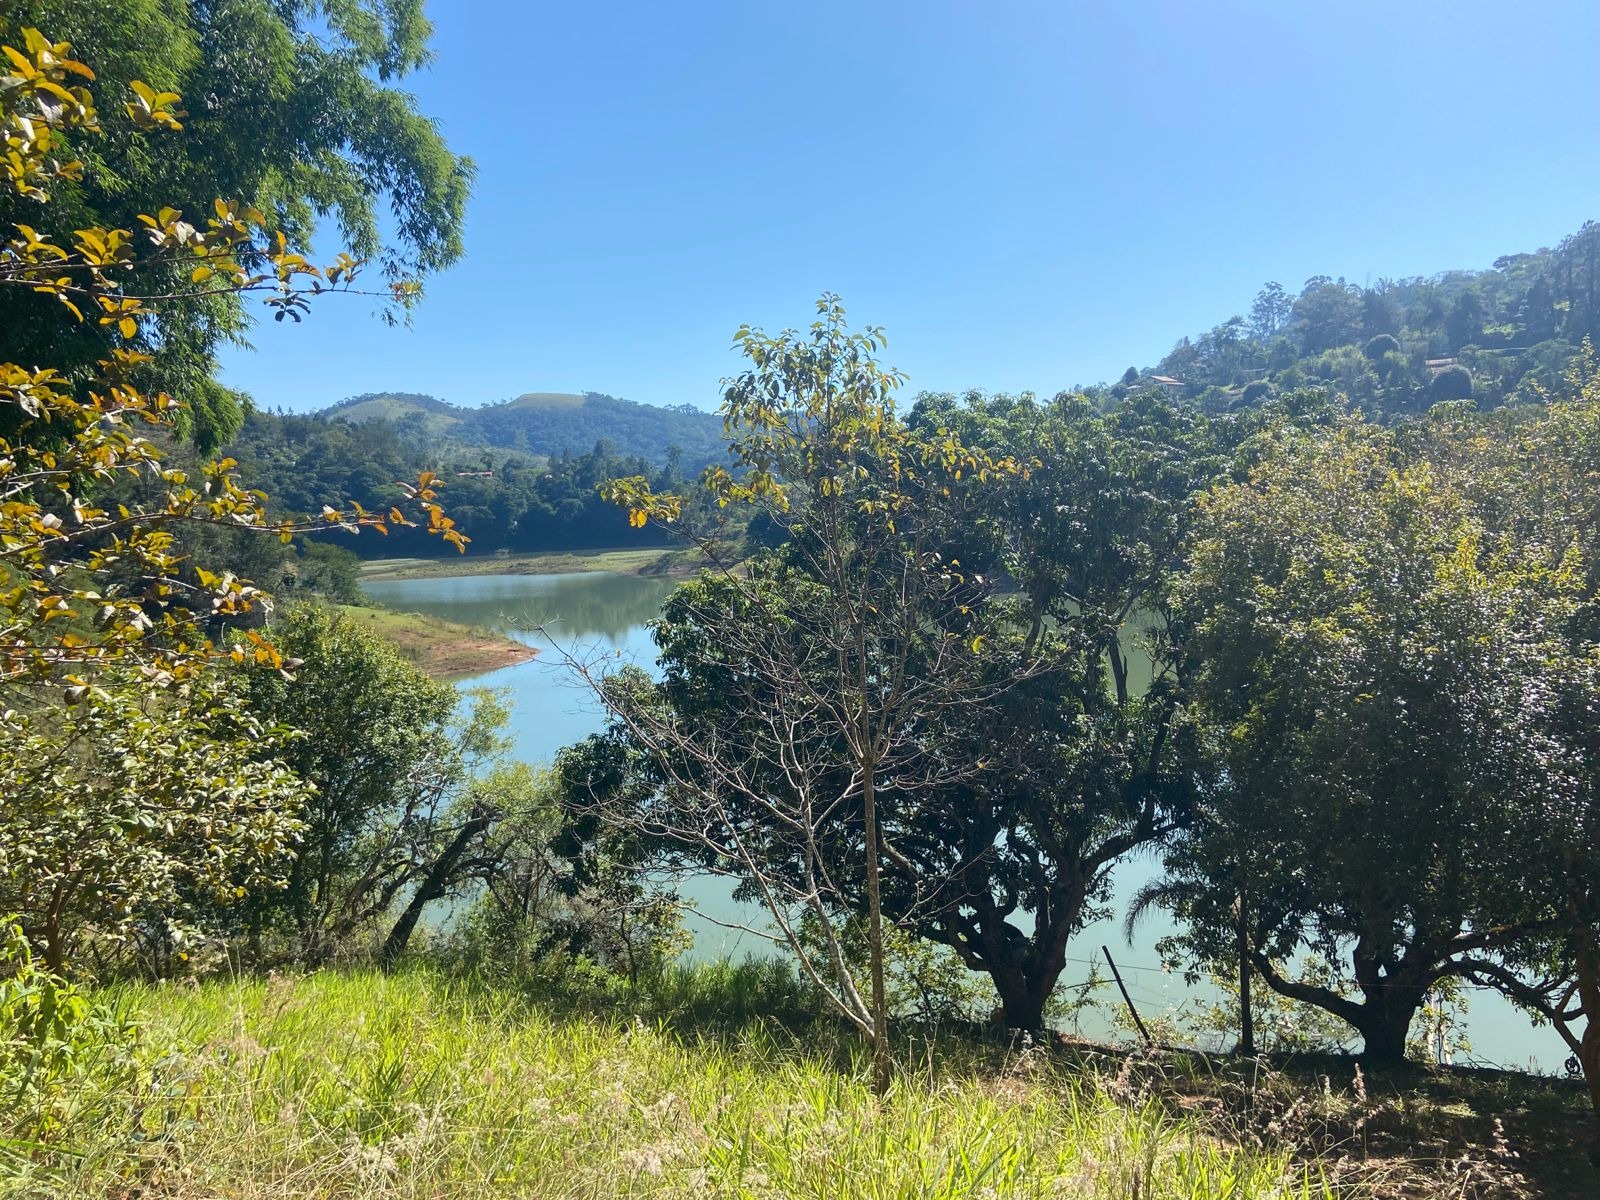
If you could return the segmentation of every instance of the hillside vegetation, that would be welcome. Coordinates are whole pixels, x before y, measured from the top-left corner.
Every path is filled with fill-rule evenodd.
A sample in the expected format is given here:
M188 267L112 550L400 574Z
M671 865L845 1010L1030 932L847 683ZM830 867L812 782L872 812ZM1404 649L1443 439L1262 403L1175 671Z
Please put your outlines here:
M323 411L325 417L362 424L377 420L394 422L402 436L418 433L444 437L462 445L550 457L588 452L604 439L619 455L640 457L660 467L674 457L698 466L719 456L723 447L720 420L712 413L688 404L666 407L636 403L600 393L529 392L504 402L468 408L416 393L390 392L355 396Z
M1486 270L1448 270L1429 277L1383 278L1367 288L1324 275L1312 276L1296 294L1275 281L1265 285L1246 314L1232 316L1198 337L1185 337L1151 370L1130 369L1108 394L1157 385L1214 411L1257 405L1274 393L1306 386L1325 387L1371 415L1386 417L1419 413L1438 401L1475 400L1481 408L1536 401L1558 391L1584 340L1600 338L1600 224L1589 222L1551 248L1501 256Z

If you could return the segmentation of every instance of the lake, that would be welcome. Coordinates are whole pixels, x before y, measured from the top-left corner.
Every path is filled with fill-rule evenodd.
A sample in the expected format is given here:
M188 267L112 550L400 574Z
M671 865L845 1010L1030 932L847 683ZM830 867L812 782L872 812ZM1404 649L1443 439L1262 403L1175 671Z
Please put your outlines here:
M374 600L398 611L415 612L481 626L547 649L548 643L531 629L540 625L564 647L605 651L649 667L654 656L647 626L676 580L594 572L543 576L490 575L368 582L362 586ZM1064 984L1082 983L1096 959L1105 975L1101 944L1109 945L1135 1002L1147 1021L1197 1003L1205 993L1161 968L1155 945L1174 928L1165 913L1153 913L1140 923L1131 946L1123 939L1120 916L1129 898L1151 878L1157 864L1150 855L1125 860L1114 874L1113 917L1086 928L1075 940ZM510 731L518 757L530 762L549 762L560 748L596 731L602 723L596 703L552 653L539 659L474 677L462 685L503 689L512 706ZM1473 1050L1458 1060L1559 1071L1568 1051L1554 1030L1536 1027L1497 994L1474 989L1463 1019ZM693 909L686 917L696 958L771 952L765 940L727 928L728 924L766 925L759 910L734 903L727 881L708 877L680 889ZM1103 1037L1110 1025L1103 1012L1085 1014L1080 1032ZM1117 997L1114 987L1100 994L1102 1011ZM1130 668L1148 673L1148 661L1131 656Z

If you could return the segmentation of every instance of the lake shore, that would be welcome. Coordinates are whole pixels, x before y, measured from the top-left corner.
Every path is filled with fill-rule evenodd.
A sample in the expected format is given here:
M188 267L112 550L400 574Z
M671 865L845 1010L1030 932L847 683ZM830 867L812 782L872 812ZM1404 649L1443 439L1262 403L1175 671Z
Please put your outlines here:
M443 558L388 558L363 561L360 575L364 582L483 575L538 575L601 572L624 574L677 574L687 569L673 562L681 551L656 547L543 552L517 555L468 555Z
M451 680L529 661L538 655L536 648L484 629L417 613L404 613L380 607L340 605L340 612L352 620L378 633L429 675L439 680Z

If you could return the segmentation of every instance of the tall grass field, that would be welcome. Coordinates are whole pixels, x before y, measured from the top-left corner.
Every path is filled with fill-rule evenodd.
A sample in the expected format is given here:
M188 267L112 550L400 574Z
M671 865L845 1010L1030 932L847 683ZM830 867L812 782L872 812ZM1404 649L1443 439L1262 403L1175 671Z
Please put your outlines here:
M121 989L113 1004L142 1020L150 1058L137 1086L98 1096L87 1082L66 1103L52 1153L10 1144L0 1162L0 1194L80 1197L261 1198L686 1197L904 1198L1077 1197L1110 1200L1328 1200L1335 1194L1316 1167L1296 1166L1285 1150L1226 1139L1192 1116L1108 1071L1065 1070L1027 1048L953 1050L906 1038L896 1086L881 1103L870 1094L851 1038L826 1031L797 1036L760 1020L710 1031L564 1009L418 970L392 977L360 972Z

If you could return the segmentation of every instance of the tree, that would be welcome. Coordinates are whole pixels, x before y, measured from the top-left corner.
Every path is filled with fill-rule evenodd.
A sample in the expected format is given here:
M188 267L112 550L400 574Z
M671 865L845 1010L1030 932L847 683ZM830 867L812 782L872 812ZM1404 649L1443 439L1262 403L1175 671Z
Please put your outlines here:
M1468 345L1477 343L1481 338L1487 314L1481 293L1474 289L1468 289L1456 297L1446 320L1446 331L1452 353Z
M274 671L289 664L256 633L218 645L205 627L245 614L261 602L257 587L226 572L180 562L172 530L210 524L289 539L308 529L406 524L404 513L369 514L356 505L329 506L311 522L269 521L261 494L241 487L230 460L207 463L196 475L163 462L163 437L176 431L184 406L170 395L141 386L153 359L137 347L169 298L126 287L157 267L181 273L187 294L228 302L259 292L277 315L300 314L314 294L347 287L360 264L345 255L325 269L312 265L250 207L217 199L204 220L188 221L171 207L140 215L140 231L88 224L61 238L45 227L58 191L72 198L90 175L73 152L101 131L87 67L32 27L4 48L8 73L0 79L0 138L8 149L0 170L8 194L28 204L33 223L15 223L0 250L0 297L31 295L71 322L99 357L92 371L0 362L0 610L0 684L6 691L7 752L0 758L0 792L21 798L5 828L8 867L29 872L9 879L31 930L56 971L91 933L122 939L160 926L176 938L203 904L273 880L272 871L303 791L271 756L273 742L239 713L229 690L209 678L218 663L250 664ZM182 128L179 96L137 82L121 111L148 137L163 137ZM439 534L461 546L429 476L410 490ZM117 500L114 487L133 480L146 485L140 496ZM403 303L415 290L399 282L384 293Z
M885 1090L890 1080L881 890L888 806L916 806L935 757L921 735L994 689L979 673L984 629L970 614L986 587L943 554L939 504L964 476L988 477L997 467L947 434L917 435L894 415L893 396L901 378L877 363L881 331L850 332L837 297L824 296L809 334L741 329L735 339L752 365L725 387L723 410L734 468L709 468L704 484L720 504L752 505L789 529L786 546L735 568L720 561L720 534L695 532L713 569L672 596L655 631L664 677L658 686L637 674L605 676L590 664L577 663L611 713L614 740L646 768L641 787L595 789L611 821L639 829L678 857L741 878L747 893L762 902L808 977L872 1045L875 1087ZM635 523L679 523L685 506L636 478L616 481L608 489ZM857 914L865 921L870 979L862 986L849 967L841 930ZM820 940L800 937L807 916Z
M1548 804L1548 703L1543 685L1547 648L1527 631L1540 629L1551 564L1542 546L1521 544L1491 518L1503 496L1489 490L1493 478L1463 477L1424 439L1383 432L1353 421L1330 431L1278 435L1247 482L1224 487L1205 501L1187 574L1178 591L1193 709L1223 772L1202 819L1169 859L1176 909L1187 921L1189 946L1201 961L1225 961L1239 945L1238 897L1247 895L1250 962L1273 990L1333 1012L1358 1030L1375 1060L1401 1058L1410 1021L1430 987L1470 972L1474 958L1509 945L1537 921L1515 883L1534 856L1524 814ZM1295 981L1284 965L1305 950L1348 965L1335 986Z
M1594 480L1600 472L1600 365L1586 340L1559 396L1532 419L1498 421L1481 441L1511 460L1506 509L1526 540L1542 544L1563 569L1549 579L1550 603L1541 631L1546 649L1546 689L1554 698L1548 752L1541 767L1551 784L1546 805L1525 814L1524 824L1535 832L1539 846L1515 888L1546 918L1531 938L1508 953L1474 963L1474 976L1550 1022L1571 1049L1586 1078L1596 1114L1600 1116L1600 739L1600 524L1597 520Z
M145 326L158 317L162 298L130 293L121 282L127 264L181 265L199 293L227 298L259 293L276 314L300 314L314 294L348 288L360 264L345 255L324 269L311 264L254 210L218 199L203 226L169 208L141 217L142 230L77 228L65 246L34 225L18 225L0 253L0 296L25 293L51 298L61 315L94 334L104 353L92 374L70 379L56 368L0 364L0 558L13 586L0 596L0 680L63 681L76 696L88 685L81 671L109 661L138 665L154 682L174 679L222 652L194 632L194 617L231 616L248 610L260 599L256 587L229 574L195 570L192 582L180 581L170 528L193 522L270 533L286 540L305 530L407 524L404 513L370 514L356 504L326 506L312 522L269 521L262 494L241 487L229 458L205 464L199 480L165 465L158 431L171 431L184 407L168 393L142 390L137 381L153 359L135 347ZM93 97L79 82L93 73L68 56L69 47L27 29L23 49L6 47L13 71L0 94L0 129L13 149L5 167L10 187L46 212L54 187L76 183L85 173L81 161L62 161L61 130L87 136L100 130ZM151 133L178 131L177 96L142 87L126 107ZM429 528L460 548L465 542L436 501L435 480L427 475L406 491L427 512ZM154 491L147 504L104 507L107 484L138 479ZM235 660L281 665L269 646L258 640L227 652ZM402 282L386 293L405 303L415 291Z
M922 397L912 424L953 429L964 444L981 447L991 457L1029 464L1026 476L1005 476L973 493L971 518L956 551L965 565L1012 580L1014 596L988 604L992 698L939 734L942 782L927 789L914 812L896 814L886 875L886 910L897 925L953 949L968 967L992 976L1007 1027L1040 1030L1072 936L1102 912L1111 868L1133 850L1158 840L1184 819L1190 786L1181 741L1173 732L1174 692L1166 668L1160 595L1178 558L1194 495L1221 465L1210 425L1186 408L1150 393L1129 399L1101 418L1079 397L1064 395L1043 406L1028 398ZM960 769L971 761L988 764L981 774Z
M275 645L297 661L293 679L262 671L249 679L249 704L264 719L297 732L280 755L297 776L316 786L303 808L298 852L282 891L257 904L252 932L257 943L276 927L287 925L298 961L318 962L347 949L351 938L379 921L404 899L381 957L392 962L404 949L425 907L449 894L480 866L476 858L503 804L497 797L522 787L517 771L504 763L503 710L490 696L478 695L470 713L458 719L456 689L430 679L378 635L318 605L300 605L291 610L269 630Z
M1287 324L1293 309L1293 301L1281 284L1269 281L1261 290L1252 304L1250 318L1250 331L1255 340L1264 343L1271 341Z
M71 141L70 151L85 163L84 176L54 199L62 228L138 228L140 215L171 207L197 222L220 195L266 214L295 246L309 245L318 217L332 219L351 253L381 267L387 281L419 280L457 260L473 165L449 152L436 126L396 84L427 61L430 30L419 0L337 0L323 4L165 4L157 0L27 0L8 10L13 21L37 26L74 45L95 67L102 90L123 96L138 79L159 94L190 97L184 138L165 137L140 107L104 111L105 139ZM158 323L138 333L130 347L154 355L144 385L156 379L182 403L180 427L211 452L236 430L242 414L239 398L215 381L215 348L242 335L250 322L245 308L229 295L184 287L188 272L169 262L147 261L123 271L123 288L130 293L171 294ZM101 353L97 340L59 321L57 306L48 298L9 288L0 292L0 361L53 365L68 375L92 368ZM0 229L39 224L37 200L10 190L0 197Z
M1361 291L1341 279L1334 281L1325 276L1316 276L1309 280L1293 305L1292 330L1299 340L1303 353L1313 355L1357 342L1361 338L1363 313Z
M309 787L282 764L283 739L217 680L199 679L153 694L129 677L102 678L74 704L8 713L7 737L0 739L0 774L7 800L0 808L0 908L15 915L54 973L66 974L89 944L103 955L136 951L151 965L190 950L195 939L218 926L217 912L279 884L296 844Z
M1256 407L1272 397L1273 391L1272 385L1264 380L1256 380L1247 384L1242 390L1240 397L1240 405L1247 408Z
M1367 359L1375 364L1381 362L1388 353L1400 353L1402 348L1399 342L1391 333L1380 333L1368 340L1362 350Z

